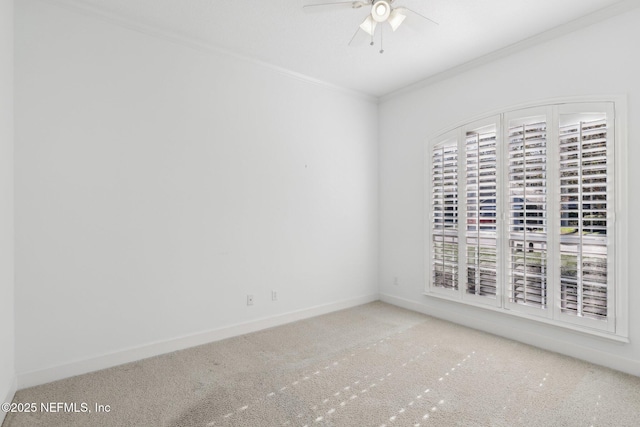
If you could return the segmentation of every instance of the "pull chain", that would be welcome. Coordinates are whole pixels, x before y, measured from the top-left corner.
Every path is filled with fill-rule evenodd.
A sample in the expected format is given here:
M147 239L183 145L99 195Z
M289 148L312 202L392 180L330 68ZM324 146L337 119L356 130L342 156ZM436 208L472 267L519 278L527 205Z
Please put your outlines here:
M374 33L375 25L373 21L371 23L371 39L370 46L373 46L374 44Z

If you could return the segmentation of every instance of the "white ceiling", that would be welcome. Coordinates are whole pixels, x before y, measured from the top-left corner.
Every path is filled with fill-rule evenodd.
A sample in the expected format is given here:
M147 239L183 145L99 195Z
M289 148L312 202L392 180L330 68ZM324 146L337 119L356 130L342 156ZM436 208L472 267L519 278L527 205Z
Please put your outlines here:
M303 4L318 3L328 0L60 0L65 3L77 4L151 28L275 66L319 80L374 96L380 96L465 63L616 4L630 3L626 0L395 0L394 7L406 6L436 21L438 26L411 14L396 32L392 33L388 25L384 26L384 54L378 53L380 40L377 31L374 48L369 45L369 37L361 30L352 44L348 44L354 33L369 12L369 8L331 7L314 8L313 13L303 9Z

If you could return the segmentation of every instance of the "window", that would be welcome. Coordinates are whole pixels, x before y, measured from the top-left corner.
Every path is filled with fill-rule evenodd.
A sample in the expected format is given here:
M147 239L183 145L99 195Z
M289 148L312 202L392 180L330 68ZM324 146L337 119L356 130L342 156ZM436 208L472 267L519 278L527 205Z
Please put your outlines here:
M621 270L621 261L615 256L623 242L620 224L616 223L616 200L620 185L613 177L625 181L615 149L622 138L616 138L615 102L584 102L549 105L508 112L459 127L430 142L427 154L429 211L428 232L428 293L571 328L624 337L627 333L626 283L616 280L616 272Z

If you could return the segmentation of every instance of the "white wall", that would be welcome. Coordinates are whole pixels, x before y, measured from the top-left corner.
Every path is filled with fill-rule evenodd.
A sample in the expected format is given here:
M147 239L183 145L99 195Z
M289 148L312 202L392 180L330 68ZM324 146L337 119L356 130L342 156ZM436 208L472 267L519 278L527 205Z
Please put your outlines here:
M423 222L424 178L423 154L426 140L445 128L482 114L526 102L560 97L609 94L628 94L629 140L628 156L630 192L628 200L630 218L638 218L640 214L640 200L633 186L640 182L640 146L636 143L640 138L640 124L637 119L640 109L640 57L636 54L640 31L640 9L625 14L436 82L384 98L380 106L380 195L381 247L380 286L383 299L451 320L569 354L640 375L640 310L640 293L637 276L630 270L630 288L629 295L631 344L620 344L518 319L424 296L425 287ZM640 223L634 221L629 224L630 246L628 256L632 266L640 257ZM399 281L398 287L393 284L395 275Z
M299 79L259 64L198 49L142 33L84 13L33 0L25 0L16 5L16 364L21 387L150 354L142 351L118 358L129 349L325 305L332 308L377 299L378 217L376 102L357 96ZM255 294L255 306L247 307L246 294ZM271 289L279 291L279 301L271 302ZM99 362L82 365L96 357Z
M14 62L13 51L13 0L0 0L0 403L11 398L15 389L14 350L14 265L13 195L13 142L14 136L13 127L13 68ZM4 417L4 413L0 411L0 424Z

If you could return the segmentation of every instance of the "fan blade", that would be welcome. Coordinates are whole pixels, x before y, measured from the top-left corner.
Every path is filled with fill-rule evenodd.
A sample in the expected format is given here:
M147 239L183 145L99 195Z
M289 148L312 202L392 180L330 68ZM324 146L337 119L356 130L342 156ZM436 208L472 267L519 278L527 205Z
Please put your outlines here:
M360 24L360 28L367 33L372 36L374 35L375 29L377 24L375 20L373 19L371 15L368 15L366 19Z
M306 12L307 11L317 10L318 7L334 6L335 7L350 7L356 9L360 8L369 4L369 2L361 1L355 1L340 1L326 2L304 5L303 8Z
M406 15L406 12L410 12L415 15L424 19L436 25L439 25L439 23L415 11L411 9L404 7L400 7L396 9L394 9L394 11L396 10Z
M393 9L388 19L388 21L394 33L397 29L402 23L406 18L406 14L404 14L403 8L399 8L397 9Z

